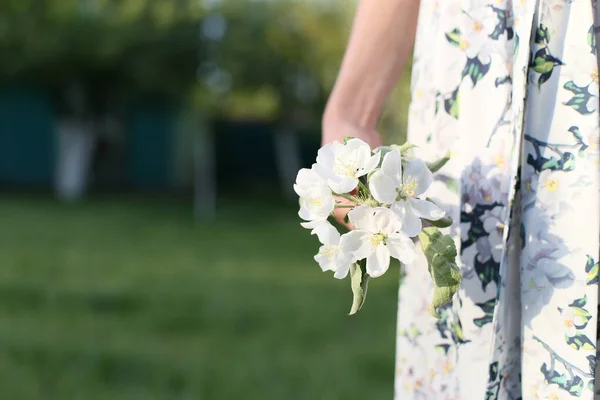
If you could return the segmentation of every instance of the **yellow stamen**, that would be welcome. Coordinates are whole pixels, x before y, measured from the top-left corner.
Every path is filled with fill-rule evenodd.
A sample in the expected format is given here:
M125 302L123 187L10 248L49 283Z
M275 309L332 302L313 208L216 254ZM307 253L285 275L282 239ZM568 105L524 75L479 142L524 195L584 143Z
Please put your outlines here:
M376 247L385 242L386 236L383 234L375 234L370 237L371 246Z
M473 30L476 32L481 32L483 28L483 26L481 22L479 21L474 21L472 25Z
M449 373L452 372L453 368L452 364L450 362L446 362L443 368L443 369L445 373Z
M310 199L310 206L313 207L317 208L321 207L323 203L321 198L314 198Z
M356 173L357 175L356 160L343 160L337 157L334 162L334 170L337 175L345 176L356 179L357 178Z
M557 190L558 190L559 185L558 180L554 179L547 179L544 185L547 191L548 190L550 192L554 192Z
M506 161L504 156L500 154L499 154L495 156L494 161L494 162L498 167L503 168L505 167Z
M334 256L338 251L338 246L334 246L327 244L325 244L321 250L320 249L319 254L327 257L328 261L332 261Z
M418 182L413 178L409 175L404 179L404 183L402 184L400 189L401 193L402 194L406 196L411 197L415 196L416 190L418 187Z

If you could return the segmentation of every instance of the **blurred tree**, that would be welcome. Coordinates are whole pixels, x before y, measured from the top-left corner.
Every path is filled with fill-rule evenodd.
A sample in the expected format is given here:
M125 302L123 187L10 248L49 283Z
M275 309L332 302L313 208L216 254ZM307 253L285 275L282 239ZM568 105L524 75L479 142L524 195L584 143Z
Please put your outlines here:
M297 131L301 130L319 133L321 113L336 76L346 43L356 2L347 0L1 0L0 5L0 84L18 82L42 87L54 95L61 120L67 119L65 129L75 135L84 134L93 138L80 141L81 147L94 148L89 142L106 126L117 126L131 103L137 100L155 99L180 102L183 107L195 109L212 118L262 120L277 125L275 138L280 170L289 182L299 164ZM404 135L408 86L403 83L391 98L387 113L382 120L382 131L391 141L400 141Z

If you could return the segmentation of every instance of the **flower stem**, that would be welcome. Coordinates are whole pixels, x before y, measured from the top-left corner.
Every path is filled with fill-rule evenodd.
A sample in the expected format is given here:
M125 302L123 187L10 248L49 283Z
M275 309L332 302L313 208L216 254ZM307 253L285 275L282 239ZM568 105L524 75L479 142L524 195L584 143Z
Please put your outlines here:
M368 193L368 189L369 190L367 186L360 180L358 180L358 182L359 188L360 188L366 193Z
M550 354L552 359L554 358L563 364L571 376L572 380L574 376L573 371L574 370L580 373L585 377L590 378L594 376L594 375L576 366L560 356L547 344L541 339L537 336L533 335L533 339L540 343Z

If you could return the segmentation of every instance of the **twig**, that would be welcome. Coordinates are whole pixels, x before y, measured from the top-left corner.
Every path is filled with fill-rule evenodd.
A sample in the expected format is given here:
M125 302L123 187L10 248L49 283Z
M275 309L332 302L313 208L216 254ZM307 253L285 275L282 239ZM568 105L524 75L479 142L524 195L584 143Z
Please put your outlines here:
M533 339L537 341L550 353L552 358L554 358L560 362L564 365L571 376L572 381L574 377L573 369L574 370L580 373L584 376L588 378L592 378L595 376L590 373L585 371L578 367L572 364L560 356L548 345L537 336L533 336ZM551 364L552 369L554 372L554 366L555 365Z

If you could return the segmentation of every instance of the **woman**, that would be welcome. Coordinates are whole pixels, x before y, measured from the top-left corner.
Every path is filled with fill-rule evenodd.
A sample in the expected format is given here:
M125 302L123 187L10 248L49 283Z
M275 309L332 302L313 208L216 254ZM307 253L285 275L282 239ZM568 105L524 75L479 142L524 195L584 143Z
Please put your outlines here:
M424 258L406 267L399 295L395 398L400 399L458 399L462 400L519 399L592 399L599 386L595 381L598 294L600 153L599 134L598 69L592 0L420 0L364 0L360 3L344 61L323 118L323 143L340 140L345 136L360 137L375 147L381 143L375 127L386 98L410 54L416 35L408 139L419 146L416 153L431 158L452 151L452 160L438 175L428 195L442 204L455 221L450 229L459 247L463 282L453 304L443 308L440 320L433 319L427 311L432 286Z

